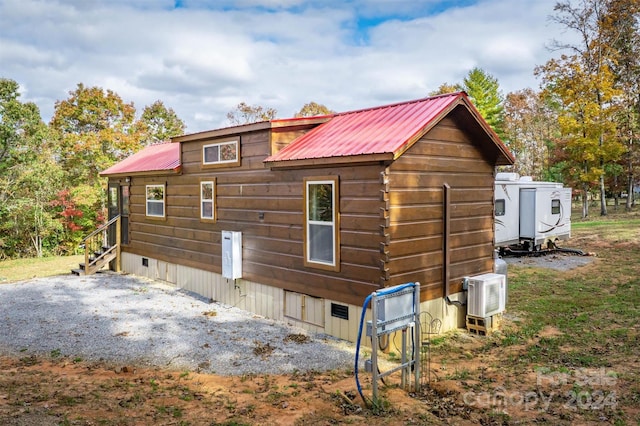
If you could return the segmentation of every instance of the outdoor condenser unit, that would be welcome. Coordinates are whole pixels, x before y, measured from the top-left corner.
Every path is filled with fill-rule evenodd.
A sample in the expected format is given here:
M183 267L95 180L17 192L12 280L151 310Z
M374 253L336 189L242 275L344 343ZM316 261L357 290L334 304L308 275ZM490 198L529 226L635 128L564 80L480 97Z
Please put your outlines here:
M233 279L242 278L242 236L241 232L231 231L222 231L222 274L224 278Z
M506 280L503 274L488 273L468 278L468 290L467 315L477 317L489 317L504 311L505 307L506 287Z

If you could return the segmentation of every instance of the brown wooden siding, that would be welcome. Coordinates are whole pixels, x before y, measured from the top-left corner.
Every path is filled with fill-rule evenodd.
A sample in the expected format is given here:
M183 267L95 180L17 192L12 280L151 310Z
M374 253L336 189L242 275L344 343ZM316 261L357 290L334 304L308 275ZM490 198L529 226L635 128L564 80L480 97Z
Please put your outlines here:
M285 129L274 129L271 134L271 150L270 155L274 155L289 144L294 140L299 137L303 135L316 126L317 125L307 125L309 126L299 127L293 130Z
M210 169L202 166L202 145L216 142L215 138L182 142L182 175L156 177L132 177L131 188L130 243L124 250L140 255L221 274L221 230L243 232L243 278L255 282L344 303L360 305L366 296L380 287L415 281L422 283L422 301L443 296L443 232L444 228L443 185L450 186L450 292L460 291L463 277L491 271L493 263L493 201L494 163L484 154L487 140L477 141L484 135L476 129L462 130L459 114L451 113L389 166L372 162L367 164L293 169L269 169L264 166L263 159L309 129L282 130L258 129L240 135L240 165ZM340 271L328 271L304 266L304 177L339 176ZM145 217L145 184L166 184L166 219L154 220ZM215 202L216 222L200 221L200 180L216 178Z
M443 273L444 185L450 185L450 289L452 293L460 291L463 277L492 271L493 247L493 196L494 166L483 157L481 146L470 133L462 130L454 118L446 117L398 159L387 168L388 184L388 228L384 231L389 234L388 242L383 249L389 258L384 267L388 270L388 279L384 280L384 285L395 285L407 282L419 281L423 290L422 301L443 296Z
M131 243L124 249L132 253L221 274L221 230L227 230L243 232L243 277L248 280L340 302L360 305L367 295L379 287L381 270L380 253L383 201L380 196L381 190L380 174L384 167L376 165L273 171L264 166L263 161L268 155L274 141L270 140L269 130L263 130L240 135L241 161L239 166L208 169L201 166L203 144L215 143L215 139L182 142L183 175L158 177L132 177L130 226L131 230ZM339 272L329 272L304 266L303 239L303 178L307 176L322 176L339 175L340 195L341 267ZM150 183L166 183L166 219L162 221L145 218L145 185ZM215 205L217 222L200 222L200 180L216 177ZM294 136L281 134L278 143Z

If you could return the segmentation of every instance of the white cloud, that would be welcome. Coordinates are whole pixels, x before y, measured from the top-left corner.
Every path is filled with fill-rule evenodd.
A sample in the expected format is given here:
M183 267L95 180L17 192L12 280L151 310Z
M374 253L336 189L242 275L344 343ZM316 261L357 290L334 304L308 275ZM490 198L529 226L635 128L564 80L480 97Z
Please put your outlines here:
M46 121L51 117L56 100L66 99L78 83L114 90L127 102L134 102L138 111L158 99L175 110L193 132L227 125L225 114L241 101L277 108L280 117L291 116L310 100L340 111L423 97L443 83L459 83L475 65L497 77L504 93L538 85L533 76L534 66L543 64L552 54L544 47L558 30L547 22L556 0L485 0L463 7L443 9L444 2L432 0L311 2L303 0L183 1L121 0L70 1L0 0L0 76L19 81L25 99L37 102ZM360 28L365 20L371 26Z

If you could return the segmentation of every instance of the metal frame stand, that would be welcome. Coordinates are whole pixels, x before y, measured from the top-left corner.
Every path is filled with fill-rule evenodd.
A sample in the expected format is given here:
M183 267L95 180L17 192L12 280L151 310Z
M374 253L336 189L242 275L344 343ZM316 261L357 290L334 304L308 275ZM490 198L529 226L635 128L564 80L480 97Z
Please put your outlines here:
M367 333L371 338L372 351L371 364L373 400L378 401L378 381L394 372L401 371L401 385L403 389L408 390L419 391L420 381L420 341L421 337L420 330L420 283L415 283L411 285L398 286L404 288L394 292L392 287L372 293L371 306L372 318L378 321L367 321ZM378 359L379 337L401 330L402 334L401 362L399 366L383 372L379 372L378 365ZM384 305L396 303L398 299L412 297L413 302L409 312L391 309L385 310ZM408 331L413 331L413 343L410 358L407 357ZM411 389L411 368L414 372L413 388Z

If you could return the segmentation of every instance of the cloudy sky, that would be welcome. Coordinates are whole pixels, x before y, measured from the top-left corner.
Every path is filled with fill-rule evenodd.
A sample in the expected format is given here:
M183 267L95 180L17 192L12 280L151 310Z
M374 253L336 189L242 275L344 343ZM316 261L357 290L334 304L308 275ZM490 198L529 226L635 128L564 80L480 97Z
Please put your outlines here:
M528 87L539 88L532 69L559 54L547 50L552 40L568 37L549 19L557 0L106 0L0 0L0 76L19 82L23 101L33 101L39 106L44 120L49 122L56 101L66 99L79 83L114 90L126 102L133 102L138 111L159 99L185 121L188 133L228 126L226 114L240 102L277 109L279 117L290 117L309 101L319 102L338 112L420 98L437 89L443 83L459 83L476 65L497 78L504 94Z

